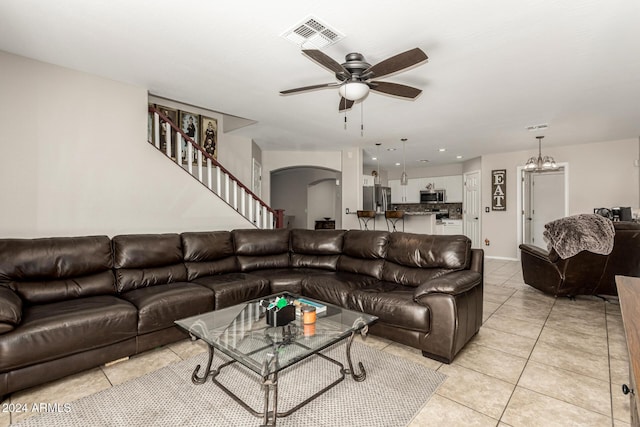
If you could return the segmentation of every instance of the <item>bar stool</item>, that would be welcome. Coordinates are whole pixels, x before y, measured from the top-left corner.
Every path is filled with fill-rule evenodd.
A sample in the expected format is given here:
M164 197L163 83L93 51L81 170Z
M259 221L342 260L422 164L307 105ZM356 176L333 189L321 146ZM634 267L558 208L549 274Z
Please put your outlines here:
M391 211L387 210L385 213L385 217L387 224L388 231L394 232L398 231L396 227L398 221L402 221L402 230L404 233L404 211L396 210Z
M373 225L372 230L375 230L375 216L376 212L372 210L358 210L357 215L360 225L360 230L369 230L369 223L373 218Z

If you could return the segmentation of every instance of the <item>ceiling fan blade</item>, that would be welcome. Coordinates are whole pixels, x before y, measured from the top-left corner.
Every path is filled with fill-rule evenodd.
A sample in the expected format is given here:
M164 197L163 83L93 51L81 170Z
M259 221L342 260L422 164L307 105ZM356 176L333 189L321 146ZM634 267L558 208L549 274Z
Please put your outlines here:
M381 77L404 69L420 63L428 59L427 55L419 48L415 48L408 51L398 54L370 67L364 71L364 74L372 74L372 77Z
M309 86L302 87L286 90L280 92L281 95L286 95L295 93L317 89L340 86L339 85L339 83L328 83L324 84L321 84Z
M351 77L351 73L344 68L343 66L333 59L319 50L303 50L302 52L308 57L326 68L336 73L344 73L348 79Z
M395 83L378 81L373 81L369 83L369 85L371 90L374 91L405 98L409 98L414 99L421 94L422 90L413 87Z
M341 97L339 105L339 112L342 112L349 109L353 106L354 102L354 101L349 100L345 99L347 98Z

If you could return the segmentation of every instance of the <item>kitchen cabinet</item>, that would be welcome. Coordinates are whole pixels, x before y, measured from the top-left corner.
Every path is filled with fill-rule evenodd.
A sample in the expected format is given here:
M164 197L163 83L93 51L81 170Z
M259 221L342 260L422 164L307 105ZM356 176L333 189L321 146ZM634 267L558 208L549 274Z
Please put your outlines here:
M439 176L441 177L433 177L427 178L428 181L433 183L433 190L437 190L444 189L446 190L446 181L444 176Z
M396 204L407 203L403 186L402 187L399 180L389 180L389 186L391 189L391 203Z
M445 176L444 178L445 184L444 188L446 191L446 203L462 203L463 199L463 179L462 175L454 175L452 176Z
M406 187L406 198L404 198L404 192L399 180L389 180L389 185L392 190L392 203L420 203L420 191L426 191L427 184L433 184L433 190L445 189L446 203L462 203L463 193L463 184L462 175L455 175L453 176L446 176L422 178L410 178Z
M365 187L369 187L374 186L375 183L374 178L372 175L362 175L362 186Z
M462 220L443 220L441 224L436 224L435 229L435 234L446 235L462 235Z
M420 191L425 189L424 186L424 178L420 178L416 179L408 179L406 203L420 203Z

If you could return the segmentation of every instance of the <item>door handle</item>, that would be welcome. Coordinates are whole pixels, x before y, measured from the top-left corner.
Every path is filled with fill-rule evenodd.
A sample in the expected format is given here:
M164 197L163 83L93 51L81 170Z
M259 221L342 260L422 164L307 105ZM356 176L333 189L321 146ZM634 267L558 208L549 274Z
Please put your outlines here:
M480 218L478 217L473 218L476 220L477 220Z

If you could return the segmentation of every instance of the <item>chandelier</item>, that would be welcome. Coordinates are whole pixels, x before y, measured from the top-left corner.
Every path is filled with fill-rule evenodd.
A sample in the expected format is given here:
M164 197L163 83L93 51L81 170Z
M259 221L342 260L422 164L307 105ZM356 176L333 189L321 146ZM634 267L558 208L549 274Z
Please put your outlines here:
M537 136L538 141L539 149L538 157L532 157L525 163L524 170L528 172L537 172L550 170L554 170L558 168L556 163L552 156L546 156L542 157L541 152L541 141L545 136Z

